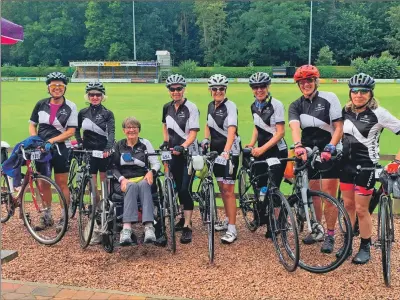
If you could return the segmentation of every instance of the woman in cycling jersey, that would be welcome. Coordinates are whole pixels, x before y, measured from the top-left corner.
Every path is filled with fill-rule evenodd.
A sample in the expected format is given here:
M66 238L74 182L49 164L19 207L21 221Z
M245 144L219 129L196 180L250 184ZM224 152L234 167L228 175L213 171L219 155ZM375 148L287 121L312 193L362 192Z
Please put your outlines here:
M45 141L45 148L48 152L54 143L58 144L61 155L52 150L51 166L54 170L55 181L61 189L69 206L70 195L67 183L69 170L68 155L69 138L73 136L78 125L78 114L76 105L72 102L65 98L67 79L63 73L57 72L53 72L48 75L46 79L47 90L51 97L40 100L35 106L30 119L29 132L31 136L38 136ZM50 209L44 211L44 215L40 219L40 223L35 230L42 230L49 226L53 225L54 221ZM51 191L49 186L44 186L45 192L45 196L47 207L51 207ZM36 167L39 172L46 174L48 170L46 164L37 162ZM55 230L61 231L65 220L60 219Z
M89 106L79 111L78 116L78 127L75 133L75 136L78 142L83 145L83 148L87 150L96 150L103 151L104 158L91 157L90 164L90 171L93 177L95 183L97 186L97 173L100 172L100 179L102 182L105 178L105 173L109 162L108 157L112 151L115 140L115 122L113 112L104 107L102 103L106 100L106 92L105 88L101 82L89 82L85 89L85 100L89 100ZM83 132L83 138L81 135L81 128Z
M305 147L314 148L316 145L321 153L321 161L330 161L332 153L334 155L343 133L343 125L340 101L334 93L328 92L318 91L319 80L320 76L319 70L315 66L309 65L303 65L295 71L294 79L303 95L292 103L289 108L289 124L292 132L292 136L295 147L295 155L306 161L307 156ZM335 226L337 218L337 209L328 203L324 207L324 212L320 198L314 198L313 201L318 221L321 222L323 213L327 224L327 233L325 237L321 235L316 237L310 234L302 240L306 244L311 244L322 241L324 242L321 248L321 252L326 253L332 253L334 246ZM336 163L333 168L326 172L320 172L310 167L308 173L310 181L310 189L319 190L322 184L322 191L336 198L338 186L339 169ZM319 165L323 168L326 162Z
M284 139L285 131L284 106L280 101L272 97L270 90L271 79L268 73L258 72L249 77L249 84L253 92L255 100L250 107L253 118L254 126L251 142L244 147L253 147L251 154L258 160L264 160L271 157L286 158L288 155L287 145ZM274 184L279 188L281 183L286 165L286 162L281 164L279 168L274 169ZM263 176L259 178L260 188L267 185L268 176ZM267 225L267 231L265 235L266 238L271 238L271 234L269 228L269 221L263 220ZM264 170L256 170L256 174L261 174L265 173L265 167ZM256 142L258 147L253 148Z
M217 151L221 156L227 160L231 160L234 168L231 175L229 171L230 164L223 165L219 164L214 164L214 174L218 183L224 205L226 215L226 219L214 228L218 231L226 231L225 235L222 236L221 241L227 244L231 244L237 239L236 220L236 199L234 193L234 188L239 161L240 149L240 139L237 132L238 128L238 112L235 104L226 97L226 92L228 85L228 80L224 75L216 74L209 78L208 83L209 90L213 99L208 105L207 120L205 128L205 138L202 142L202 147L210 146L210 151Z
M379 140L382 130L386 128L400 136L400 121L384 108L380 107L374 95L375 80L370 76L363 73L352 76L348 84L350 89L349 94L349 101L343 109L344 128L343 151L343 170L340 177L340 187L345 207L350 217L353 228L356 220L356 213L358 217L361 241L359 251L351 261L356 264L366 264L370 259L370 250L372 231L372 220L369 211L369 204L375 183L375 171L363 171L357 172L357 166L361 166L361 168L370 168L375 166L379 161ZM400 165L400 150L394 163ZM337 255L341 255L341 250Z
M197 133L199 130L199 112L195 104L187 100L184 96L186 85L186 79L181 75L175 74L169 76L166 81L166 86L169 91L170 96L172 100L164 105L162 118L164 143L161 146L174 149L170 166L170 170L173 175L178 193L180 204L183 205L184 217L179 220L175 228L182 231L180 242L184 244L192 242L192 234L191 221L194 205L189 193L189 187L190 179L188 173L187 160L183 153L184 149L188 149L190 155L198 153Z

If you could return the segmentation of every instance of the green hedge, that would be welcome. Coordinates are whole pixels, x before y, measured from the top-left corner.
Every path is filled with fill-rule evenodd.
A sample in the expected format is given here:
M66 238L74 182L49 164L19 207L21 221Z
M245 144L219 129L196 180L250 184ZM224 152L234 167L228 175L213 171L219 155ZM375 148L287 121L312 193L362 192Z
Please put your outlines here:
M272 75L272 66L267 66L265 67L198 67L194 70L195 78L207 78L214 74L222 74L230 78L246 78L250 77L254 73L260 71L266 72ZM349 78L357 72L355 68L351 66L318 66L321 73L321 78ZM172 68L172 72L181 74L185 76L186 74L178 67Z
M73 72L74 72L74 68L66 67L25 67L7 66L3 66L1 69L1 73L2 77L44 77L48 75L48 74L52 72L57 71L61 72L65 74L69 77L72 76Z

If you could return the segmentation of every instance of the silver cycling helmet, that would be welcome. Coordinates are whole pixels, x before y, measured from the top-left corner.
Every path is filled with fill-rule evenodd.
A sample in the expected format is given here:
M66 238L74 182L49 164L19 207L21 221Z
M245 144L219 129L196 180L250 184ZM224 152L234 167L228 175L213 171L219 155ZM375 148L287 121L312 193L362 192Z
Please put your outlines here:
M105 95L106 93L105 88L101 82L99 82L93 81L88 83L85 89L85 92L88 93L90 91L95 90L99 91Z
M257 72L250 76L249 80L249 84L250 86L262 84L268 85L267 86L271 84L271 78L268 73L262 72Z
M227 87L228 85L228 81L227 77L221 74L214 74L216 75L212 75L208 80L208 86L211 87L216 86L220 86Z
M374 78L364 73L359 73L350 78L349 82L348 83L349 88L367 88L373 90L375 86L375 82Z
M182 87L186 87L186 81L184 77L182 75L178 74L174 74L169 76L168 77L166 80L166 86L167 88L171 86L172 85L178 84L184 86Z
M46 78L46 85L48 85L53 81L61 81L66 85L68 84L67 79L67 78L63 73L59 72L53 72L49 74L48 74Z

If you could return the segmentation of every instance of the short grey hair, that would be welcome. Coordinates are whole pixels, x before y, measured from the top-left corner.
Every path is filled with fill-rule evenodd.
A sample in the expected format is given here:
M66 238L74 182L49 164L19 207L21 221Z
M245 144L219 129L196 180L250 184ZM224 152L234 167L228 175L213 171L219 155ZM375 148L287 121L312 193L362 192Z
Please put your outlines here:
M141 123L134 117L127 117L127 119L126 117L122 123L122 128L125 128L129 126L138 127L140 132L141 128Z

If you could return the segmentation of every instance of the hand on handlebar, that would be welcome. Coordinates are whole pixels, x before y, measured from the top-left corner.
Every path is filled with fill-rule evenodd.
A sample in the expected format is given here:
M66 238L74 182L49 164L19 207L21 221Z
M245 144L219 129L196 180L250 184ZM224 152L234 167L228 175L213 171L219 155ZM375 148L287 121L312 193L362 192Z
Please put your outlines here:
M257 148L253 148L251 152L251 153L254 157L258 157L262 155L264 152L261 147L255 147Z
M164 141L159 147L160 150L168 150L169 146L169 142L168 141Z
M294 150L296 157L300 158L304 161L308 160L307 159L307 153L306 149L302 146L296 146Z
M206 138L202 140L201 145L201 146L204 151L207 147L208 149L209 143L210 145L210 140L207 138Z
M335 146L331 144L327 144L324 149L320 156L321 156L321 159L324 163L324 161L328 161L331 160L332 154L336 151L336 147Z
M229 152L225 151L221 153L221 156L225 158L227 160L228 160L230 155L229 156Z
M177 145L175 147L174 145L173 152L172 150L173 155L179 155L183 153L185 149L183 146Z

